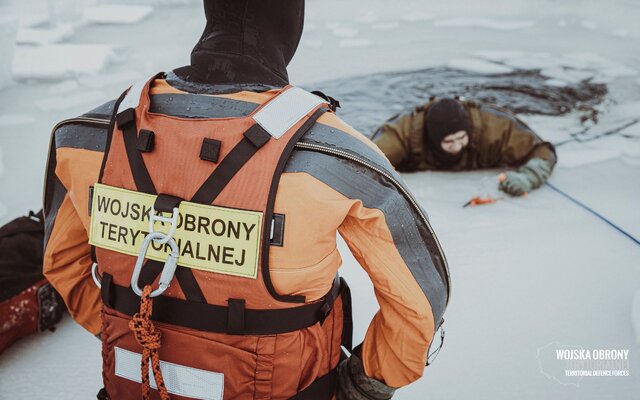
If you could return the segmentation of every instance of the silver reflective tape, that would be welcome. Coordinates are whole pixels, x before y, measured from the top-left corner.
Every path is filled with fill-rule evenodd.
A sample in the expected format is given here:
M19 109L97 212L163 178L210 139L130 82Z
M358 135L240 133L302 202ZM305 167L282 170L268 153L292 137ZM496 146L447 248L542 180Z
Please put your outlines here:
M325 102L325 100L302 89L296 87L292 87L279 95L256 113L253 117L255 121L259 124L273 137L277 139L283 135L307 114L319 105Z
M140 98L144 87L149 79L145 79L135 83L129 90L127 94L123 100L120 104L118 108L118 112L123 111L129 108L136 108L139 104Z
M160 361L160 366L167 391L170 393L190 398L206 400L223 400L224 388L224 374L220 373L207 371L163 361ZM120 377L139 383L141 382L140 370L141 360L141 354L132 352L115 346L115 374ZM151 388L157 389L157 387L150 364L149 372Z

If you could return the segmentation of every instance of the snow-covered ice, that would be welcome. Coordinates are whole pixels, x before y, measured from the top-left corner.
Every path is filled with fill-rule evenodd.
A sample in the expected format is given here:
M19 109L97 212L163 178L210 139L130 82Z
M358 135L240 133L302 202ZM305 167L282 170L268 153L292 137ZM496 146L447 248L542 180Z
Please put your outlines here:
M96 74L103 70L109 63L117 60L116 54L112 46L100 44L55 44L39 47L27 47L21 46L16 49L13 65L13 78L18 79L61 79L83 74Z
M447 19L436 21L434 26L442 28L481 28L505 31L518 30L533 27L535 22L528 20L502 20L487 18L454 18L452 19Z
M84 8L84 19L89 22L101 24L132 24L137 23L148 17L152 13L153 8L148 6L122 5L118 4L98 4L100 5L89 6Z
M341 47L363 47L372 45L373 43L372 41L368 39L358 38L351 38L349 39L343 39L339 41L338 46Z
M12 63L14 52L14 47L18 26L18 19L3 17L0 21L0 53L3 57L0 57L0 90L10 84L12 77Z
M23 27L18 30L17 39L17 44L44 45L58 43L70 38L75 32L74 26L70 24L63 24L56 27L50 28L35 28Z
M460 58L451 60L447 65L451 68L482 74L505 74L513 71L514 69L507 66L494 63L486 61L475 59L464 59Z
M47 111L65 110L87 104L91 104L97 106L104 102L105 96L104 92L96 90L83 90L72 94L67 94L61 93L61 95L46 98L35 101L34 103L40 110Z
M399 391L395 398L413 400L429 398L472 399L632 399L640 390L637 372L640 337L640 248L620 233L545 186L524 198L504 200L494 205L462 209L462 204L481 191L492 190L498 170L459 174L436 172L405 174L403 178L429 214L450 262L453 285L452 299L446 315L447 334L443 350L421 380ZM561 87L587 75L608 83L608 101L598 106L600 122L580 124L580 112L558 117L523 115L523 119L546 139L557 142L579 138L586 139L639 115L640 81L637 75L640 3L633 0L616 0L612 2L495 0L488 3L456 0L426 4L418 0L307 1L307 27L299 50L289 69L292 82L317 88L318 81L384 72L418 70L462 60L466 67L477 61L509 69L540 69L550 74L546 82ZM24 72L20 79L47 78L57 82L19 82L0 91L0 148L5 170L0 176L0 223L39 206L50 129L56 121L80 114L115 96L140 77L188 63L191 48L203 30L202 4L198 1L178 0L192 5L156 7L146 19L131 25L88 24L78 27L67 45L78 49L59 58L50 45L28 60L15 61ZM100 343L67 316L55 333L46 332L21 341L0 356L0 398L93 398L100 386ZM598 211L636 237L640 237L639 201L638 126L631 126L610 137L581 143L573 142L558 147L560 161L550 182ZM631 349L631 378L584 378L579 386L563 387L539 372L536 350L554 341L568 345ZM355 312L355 344L360 342L377 307L369 280L342 242L338 243L344 262L341 272L352 284ZM8 1L27 11L19 15L22 27L42 28L46 9L41 0ZM375 117L381 120L408 105L394 100L381 106ZM334 38L332 29L357 29L357 36ZM2 44L6 36L0 34L0 86L7 47ZM77 47L92 44L106 46L92 55ZM597 29L585 30L580 21L591 21ZM113 48L125 45L129 50L117 55ZM112 3L130 5L127 0L108 0ZM108 62L126 56L122 63ZM153 0L135 1L155 5Z
M21 125L30 124L34 122L35 120L33 116L28 114L0 114L0 128L15 125Z

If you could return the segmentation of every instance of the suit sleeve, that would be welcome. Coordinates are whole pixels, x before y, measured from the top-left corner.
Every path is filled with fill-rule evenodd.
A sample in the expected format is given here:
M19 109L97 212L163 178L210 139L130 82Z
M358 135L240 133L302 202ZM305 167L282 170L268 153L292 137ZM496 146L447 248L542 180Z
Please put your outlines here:
M64 139L73 138L77 131L78 127L68 126L59 129L54 135L51 146L49 164L47 168L44 202L45 218L45 243L43 267L43 274L62 296L70 313L78 323L93 334L99 333L101 328L100 315L101 306L100 293L91 276L91 267L92 263L88 241L88 189L97 180L103 152L66 145Z
M392 387L402 387L418 379L423 373L429 347L446 306L448 281L442 277L444 257L439 251L437 239L408 202L399 192L378 183L381 187L387 187L378 193L375 200L368 199L366 204L359 200L354 202L339 231L355 257L371 278L380 308L371 322L362 345L362 358L366 375L381 381Z
M557 160L554 146L549 142L542 140L532 129L519 119L514 116L509 127L505 132L505 136L503 139L501 153L502 163L510 166L517 167L524 165L529 161L535 158L544 159L552 169Z

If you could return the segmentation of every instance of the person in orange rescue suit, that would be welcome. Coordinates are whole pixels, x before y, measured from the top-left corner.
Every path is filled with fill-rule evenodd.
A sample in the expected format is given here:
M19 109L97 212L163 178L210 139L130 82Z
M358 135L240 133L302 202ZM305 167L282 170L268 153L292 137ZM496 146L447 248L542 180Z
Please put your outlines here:
M388 121L375 132L373 140L398 170L405 172L428 170L439 170L460 171L486 168L511 167L515 169L506 173L499 183L499 189L511 195L518 196L537 188L547 181L557 161L554 145L538 137L533 130L513 114L507 110L491 104L467 100L448 98L434 99L409 113L397 116Z
M336 101L318 92L313 94L289 85L286 67L298 46L304 19L304 0L205 0L206 29L193 51L190 65L139 81L117 98L79 117L60 122L53 130L45 187L45 275L62 296L74 320L103 341L103 385L99 399L239 399L390 399L396 390L422 377L433 336L440 327L449 297L450 283L447 261L426 215L378 147L335 115ZM380 308L371 322L363 342L351 349L351 302L347 285L337 274L342 262L335 243L338 231L372 281Z

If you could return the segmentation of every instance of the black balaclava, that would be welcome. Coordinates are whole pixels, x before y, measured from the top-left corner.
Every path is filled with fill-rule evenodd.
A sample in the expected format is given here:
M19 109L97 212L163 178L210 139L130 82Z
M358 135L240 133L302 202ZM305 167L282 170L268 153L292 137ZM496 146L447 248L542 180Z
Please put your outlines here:
M468 146L464 148L456 154L449 153L442 149L441 142L447 136L462 130L466 131L470 136L470 121L469 116L464 108L458 101L449 98L445 98L437 101L429 107L425 115L424 128L424 140L426 150L432 154L436 159L440 163L444 166L449 166L454 164L460 160Z
M304 20L304 0L204 0L205 13L207 22L203 34L191 53L191 64L177 69L168 75L169 80L174 79L192 87L187 89L198 91L198 86L207 85L218 85L234 87L244 87L268 89L288 85L288 74L286 68L294 55L302 35Z

